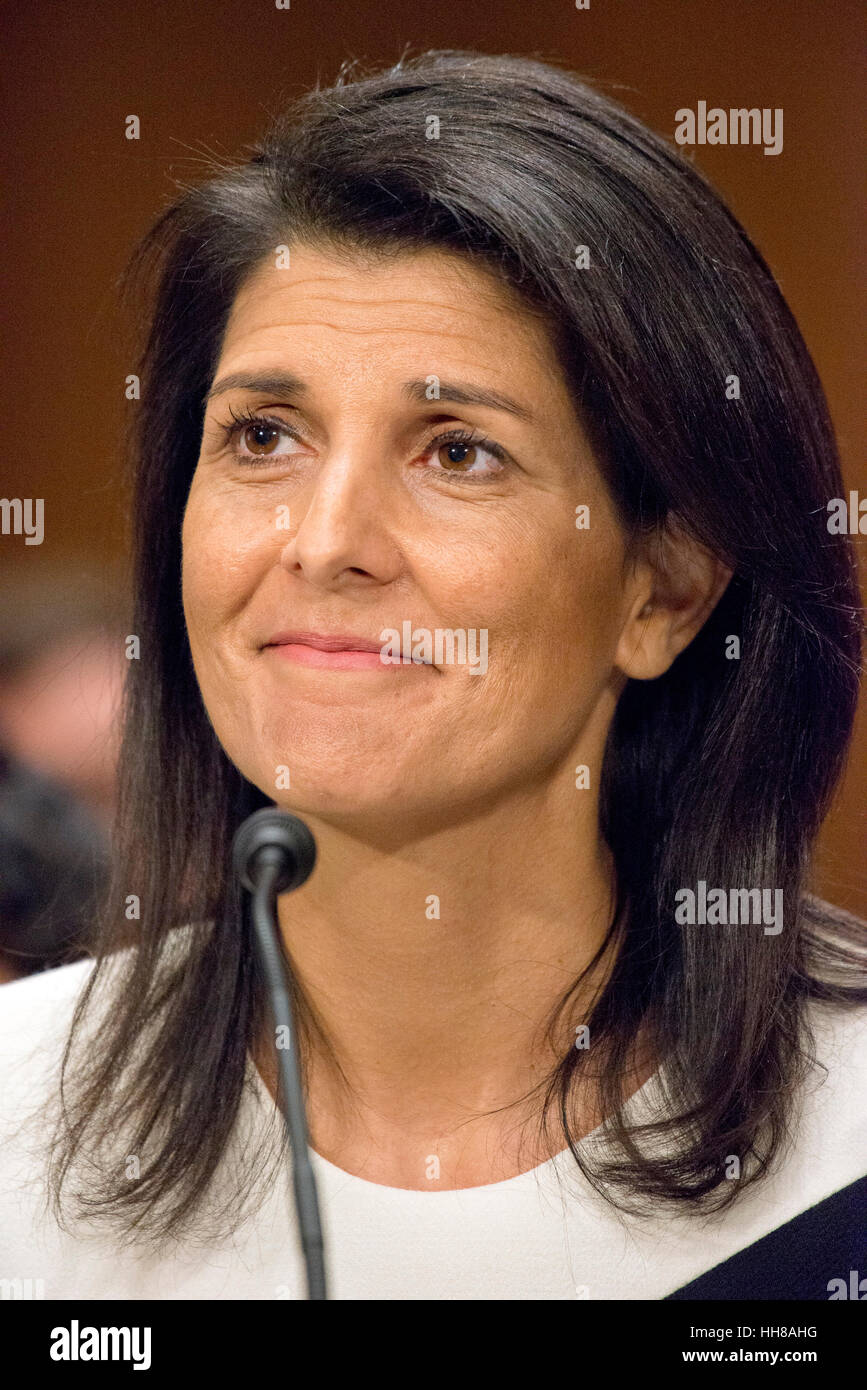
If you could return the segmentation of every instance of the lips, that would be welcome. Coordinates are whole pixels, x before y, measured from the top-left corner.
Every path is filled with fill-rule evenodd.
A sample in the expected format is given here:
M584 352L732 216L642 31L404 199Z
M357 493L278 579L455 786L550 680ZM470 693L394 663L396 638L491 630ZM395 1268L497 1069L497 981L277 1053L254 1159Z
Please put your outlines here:
M270 646L292 645L303 646L326 652L351 651L380 652L384 643L379 639L370 640L351 634L328 634L300 631L289 631L275 634L265 645Z
M346 633L326 633L303 631L288 631L275 634L264 647L263 651L273 653L274 659L281 663L287 663L293 667L312 668L322 671L349 672L369 671L392 672L405 668L389 665L382 657L384 642Z

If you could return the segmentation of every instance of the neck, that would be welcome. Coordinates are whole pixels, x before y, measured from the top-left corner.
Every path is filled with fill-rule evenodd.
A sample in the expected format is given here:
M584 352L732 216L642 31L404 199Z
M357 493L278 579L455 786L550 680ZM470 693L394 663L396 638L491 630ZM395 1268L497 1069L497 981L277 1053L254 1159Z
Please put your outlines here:
M394 1137L395 1145L414 1135L422 1146L498 1108L518 1106L518 1118L538 1114L538 1103L523 1112L519 1107L575 1043L575 1029L611 962L606 958L590 973L552 1041L545 1029L557 1004L588 967L605 938L611 920L614 886L611 856L598 834L597 809L588 794L582 820L577 822L574 794L567 807L548 787L474 813L473 817L387 849L307 816L319 848L316 872L300 891L278 899L279 924L304 1001L303 1042L312 1140L321 1153L336 1153L351 1133ZM275 1069L263 1044L260 1067L273 1088Z

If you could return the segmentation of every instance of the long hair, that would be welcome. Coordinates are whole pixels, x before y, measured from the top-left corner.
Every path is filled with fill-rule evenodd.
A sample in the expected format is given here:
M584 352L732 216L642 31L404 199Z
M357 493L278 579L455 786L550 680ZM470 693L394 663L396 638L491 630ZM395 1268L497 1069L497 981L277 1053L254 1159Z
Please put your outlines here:
M585 1177L618 1208L720 1209L765 1173L793 1135L793 1095L813 1056L807 1000L867 1000L855 926L808 895L809 852L844 763L857 699L862 630L852 545L827 531L827 501L843 493L837 453L822 387L796 324L762 256L698 171L618 105L555 64L450 50L429 52L367 75L345 65L335 84L292 101L243 164L214 167L204 184L183 188L137 249L128 283L151 286L133 438L134 632L141 657L129 663L115 833L116 864L95 944L96 964L77 1008L63 1060L62 1111L51 1152L48 1192L60 1220L67 1186L74 1188L78 1214L109 1221L122 1237L160 1243L203 1220L208 1190L229 1150L266 1004L248 922L229 872L230 838L243 817L269 800L233 767L215 737L195 678L181 604L181 522L200 443L204 409L230 308L245 278L282 244L305 240L339 254L381 256L442 247L496 273L547 319L567 382L628 535L649 538L675 523L727 563L734 575L711 617L663 677L627 683L617 706L601 772L601 829L614 855L619 903L607 940L617 954L590 1013L597 1091L609 1120L602 1154L577 1146L568 1103L590 1055L573 1046L546 1080L541 1123L555 1123ZM782 889L786 912L783 931L678 925L675 893L702 880L713 887ZM665 1060L666 1111L647 1127L619 1115L625 1063L642 1028ZM274 1174L262 1156L232 1161L238 1192L213 1219L222 1231L241 1221L253 1180ZM104 1156L118 1134L140 1165L136 1182ZM98 1031L91 1023L103 977L111 977L110 1007ZM743 1161L741 1182L720 1182L730 1155ZM86 1180L72 1183L77 1160L87 1158ZM726 657L730 637L740 641L740 659Z

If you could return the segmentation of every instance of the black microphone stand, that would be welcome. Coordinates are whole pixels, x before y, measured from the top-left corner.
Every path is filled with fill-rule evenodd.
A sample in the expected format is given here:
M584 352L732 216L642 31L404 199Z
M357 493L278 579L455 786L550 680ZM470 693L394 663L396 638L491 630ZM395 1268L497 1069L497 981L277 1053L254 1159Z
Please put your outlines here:
M252 892L251 911L259 952L267 982L275 1025L289 1046L277 1046L278 1069L286 1108L284 1114L291 1150L295 1203L306 1271L308 1300L327 1300L323 1240L315 1178L309 1154L309 1135L295 1042L294 1018L278 938L276 900L278 892L297 887L308 877L315 859L315 842L304 822L276 809L264 808L245 821L235 836L235 860L243 882ZM287 830L296 843L287 847Z

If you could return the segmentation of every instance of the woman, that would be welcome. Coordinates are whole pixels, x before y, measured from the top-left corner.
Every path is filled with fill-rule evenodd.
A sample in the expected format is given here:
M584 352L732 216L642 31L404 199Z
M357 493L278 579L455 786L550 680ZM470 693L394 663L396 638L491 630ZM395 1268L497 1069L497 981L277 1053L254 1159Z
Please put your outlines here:
M39 1082L51 1110L62 1051L64 1080L43 1211L23 1197L7 1157L4 1221L17 1262L60 1271L46 1297L304 1297L277 1106L274 1040L250 928L228 858L233 831L255 808L275 803L302 816L318 841L317 869L298 892L279 898L279 927L293 974L308 1115L333 1298L660 1298L691 1295L718 1266L741 1297L770 1297L743 1256L811 1211L825 1231L856 1196L865 1168L857 1087L865 1081L863 928L808 896L809 851L843 764L857 696L860 630L851 547L824 524L842 485L825 400L804 343L763 259L699 174L628 114L566 73L536 61L446 51L308 95L278 122L248 163L187 191L157 222L138 259L157 271L136 428L136 597L113 881L96 960L3 991L6 1036L36 1059L10 1062L10 1129ZM820 1240L810 1263L811 1298L847 1266L848 1247Z

